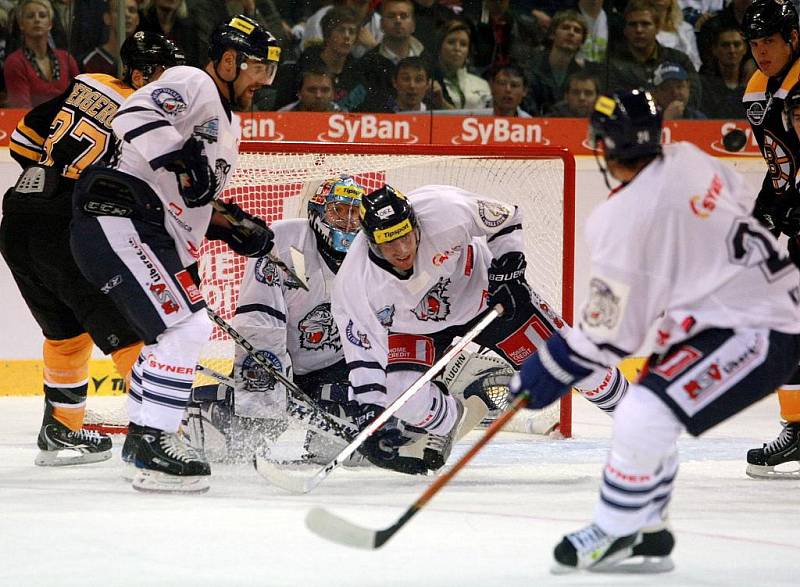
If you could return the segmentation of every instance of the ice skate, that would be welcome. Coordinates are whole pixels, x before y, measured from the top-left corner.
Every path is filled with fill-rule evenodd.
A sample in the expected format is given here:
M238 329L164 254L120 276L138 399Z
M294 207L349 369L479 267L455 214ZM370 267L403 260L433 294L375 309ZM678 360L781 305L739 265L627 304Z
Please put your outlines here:
M138 447L141 441L141 433L146 428L129 421L126 437L121 450L121 458L123 462L123 470L122 477L128 481L133 481L138 470L135 464L135 458Z
M208 491L209 485L210 467L202 454L184 443L176 433L169 433L153 428L142 426L135 452L134 461L138 470L133 480L133 487L139 491L152 492L180 492L191 493Z
M800 421L791 423L785 423L783 429L775 440L765 444L761 448L749 450L747 454L747 465L746 474L752 478L769 479L800 479Z
M554 550L555 563L550 571L555 574L564 574L581 570L596 572L621 573L658 573L671 571L674 567L670 555L674 545L674 539L672 533L664 527L651 531L642 531L623 537L609 536L594 523L582 529L566 535Z
M40 450L34 461L35 465L42 466L61 466L83 464L105 461L111 458L112 441L107 435L82 428L77 431L72 431L66 426L51 417L46 417L38 435L37 444Z

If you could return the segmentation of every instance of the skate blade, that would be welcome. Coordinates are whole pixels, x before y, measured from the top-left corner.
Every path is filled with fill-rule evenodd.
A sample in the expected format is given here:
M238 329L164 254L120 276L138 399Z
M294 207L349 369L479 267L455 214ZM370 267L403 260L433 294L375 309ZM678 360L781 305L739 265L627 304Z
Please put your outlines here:
M668 572L674 570L674 564L670 556L644 556L638 555L620 561L616 561L608 564L601 564L594 567L590 567L588 571L596 573L639 574L652 574Z
M123 467L122 471L121 476L125 481L132 482L135 478L139 470L132 461L130 462L123 462Z
M800 463L793 469L776 469L775 466L763 466L751 464L747 464L746 475L752 478L757 479L786 480L795 480L800 479Z
M137 491L155 493L204 493L208 491L210 487L208 476L182 476L172 475L158 471L154 471L147 469L138 469L131 486Z
M55 451L40 451L33 462L37 466L66 466L95 463L104 461L110 459L112 455L111 450L93 453L85 452L83 453L69 449L64 449ZM73 456L65 456L60 453L71 453Z

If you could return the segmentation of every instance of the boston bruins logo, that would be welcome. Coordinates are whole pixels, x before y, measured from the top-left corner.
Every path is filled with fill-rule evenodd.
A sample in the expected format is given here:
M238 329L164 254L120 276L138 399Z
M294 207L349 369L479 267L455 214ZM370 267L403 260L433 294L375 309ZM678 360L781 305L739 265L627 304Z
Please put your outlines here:
M768 171L775 192L782 193L789 187L791 178L795 176L795 163L788 148L776 137L769 132L765 130L762 152L765 160L768 166Z

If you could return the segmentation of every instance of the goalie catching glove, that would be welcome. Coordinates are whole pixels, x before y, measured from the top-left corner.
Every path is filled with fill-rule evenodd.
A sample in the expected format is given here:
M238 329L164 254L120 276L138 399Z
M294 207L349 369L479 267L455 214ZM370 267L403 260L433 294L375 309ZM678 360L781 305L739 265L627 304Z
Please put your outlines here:
M488 272L488 280L489 308L499 303L504 307L504 313L500 318L511 322L516 316L517 309L522 306L530 304L531 295L529 287L525 279L526 261L523 252L509 252L496 259L492 259Z
M274 242L274 233L262 219L248 213L236 204L231 202L216 201L215 206L216 210L227 220L230 226L223 226L212 221L206 233L206 237L211 240L222 240L227 243L234 252L247 257L260 257L268 254L272 249Z
M512 379L509 390L510 399L512 403L516 398L524 393L528 394L528 402L527 407L531 409L541 409L551 404L569 391L574 384L590 375L594 371L575 361L570 348L565 339L558 333L554 333L536 353L526 360L521 369Z
M194 137L190 137L183 146L170 161L163 165L165 169L176 174L179 193L186 204L190 208L203 206L211 202L215 195L218 188L217 179L209 165L204 149L203 143Z

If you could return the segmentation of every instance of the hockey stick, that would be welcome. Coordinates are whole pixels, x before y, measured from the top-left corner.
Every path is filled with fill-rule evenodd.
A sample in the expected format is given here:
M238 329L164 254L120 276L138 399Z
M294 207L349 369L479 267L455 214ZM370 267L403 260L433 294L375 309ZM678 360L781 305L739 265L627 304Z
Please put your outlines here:
M358 428L352 423L328 413L328 418L340 426L335 429L331 427L329 422L321 419L315 406L309 406L302 400L290 396L287 408L287 414L299 421L306 423L316 431L349 443L359 432ZM196 372L207 376L230 387L235 389L233 378L225 375L211 368L198 364L196 368Z
M341 431L341 426L328 414L316 406L314 400L308 396L305 392L292 381L277 370L266 360L259 353L247 339L246 339L227 322L215 312L212 308L207 306L206 310L209 317L215 324L234 340L234 342L247 352L253 359L273 377L278 381L282 383L297 397L314 409L316 413L323 422L333 430Z
M277 257L271 254L267 254L266 257L273 263L283 271L292 279L296 281L304 290L309 291L305 278L305 274L302 278ZM222 203L217 200L212 200L211 203L213 208L227 220L232 226L243 227L243 223L230 214Z
M273 484L290 492L303 494L307 493L319 485L336 468L360 448L364 441L384 424L420 389L431 380L458 354L494 320L503 313L503 307L498 304L493 307L459 342L454 345L429 369L409 387L392 403L374 419L330 462L312 476L303 481L287 475L261 456L256 455L255 464L256 470Z
M527 404L528 398L527 394L523 394L514 401L508 410L489 426L481 437L449 470L434 481L428 488L404 513L395 523L383 529L375 530L357 525L322 508L317 507L310 510L305 519L306 526L313 532L323 538L343 545L370 550L378 549L390 539L422 509L511 419L517 412Z

